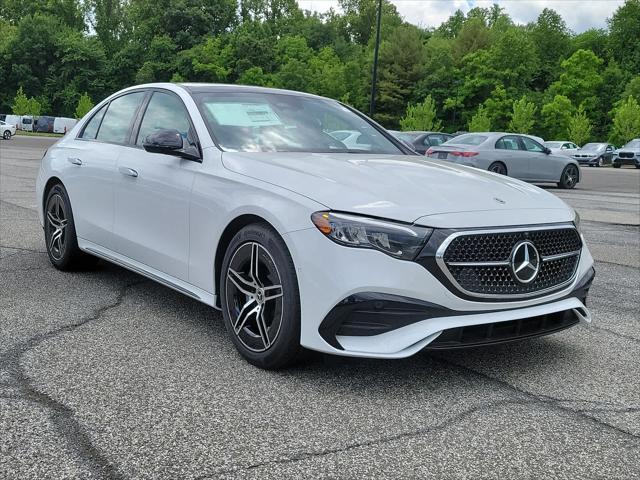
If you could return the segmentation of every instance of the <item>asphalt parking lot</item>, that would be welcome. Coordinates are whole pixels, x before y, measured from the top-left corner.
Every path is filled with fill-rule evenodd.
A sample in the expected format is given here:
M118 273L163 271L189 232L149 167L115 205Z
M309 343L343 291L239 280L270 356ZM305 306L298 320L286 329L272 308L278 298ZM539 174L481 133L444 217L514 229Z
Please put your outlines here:
M595 322L548 337L497 347L445 353L423 353L402 361L332 360L312 359L309 363L285 372L263 372L243 362L228 340L219 314L202 304L120 268L102 263L95 271L71 274L58 272L49 265L35 211L34 183L41 156L52 139L18 137L0 143L0 479L293 478L640 478L640 169L583 168L583 182L571 192L545 187L578 209L583 219L583 231L596 261L597 274L589 300Z

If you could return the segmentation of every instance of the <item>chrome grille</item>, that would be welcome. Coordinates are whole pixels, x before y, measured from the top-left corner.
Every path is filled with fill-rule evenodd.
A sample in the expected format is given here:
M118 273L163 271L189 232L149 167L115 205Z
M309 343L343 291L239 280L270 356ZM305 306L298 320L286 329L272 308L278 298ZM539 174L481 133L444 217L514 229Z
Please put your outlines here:
M525 297L537 295L559 289L571 282L575 275L579 261L582 242L579 234L573 226L541 227L504 230L456 232L445 240L436 255L439 266L456 288L467 295L482 297ZM540 269L535 279L529 283L523 284L515 278L511 264L511 258L514 247L524 241L529 241L534 245L540 256Z

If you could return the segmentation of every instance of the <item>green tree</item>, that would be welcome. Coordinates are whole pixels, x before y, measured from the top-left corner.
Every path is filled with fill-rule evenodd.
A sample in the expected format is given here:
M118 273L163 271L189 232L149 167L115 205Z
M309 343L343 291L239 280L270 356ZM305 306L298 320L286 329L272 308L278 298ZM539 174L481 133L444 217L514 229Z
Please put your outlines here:
M91 99L87 92L84 92L79 99L75 111L75 118L80 119L84 117L94 106L94 104Z
M42 113L42 106L41 102L37 99L33 97L31 97L28 101L28 114L33 116L36 117L41 115Z
M570 99L574 105L584 104L588 112L593 111L597 104L597 97L599 89L603 82L601 71L603 60L599 58L590 50L578 50L561 64L561 72L559 80L553 83L550 88L550 93L554 95L563 95Z
M490 120L484 109L485 108L481 105L471 119L469 123L469 132L487 132L491 130L491 125Z
M591 139L593 126L589 118L582 107L579 107L577 112L569 119L567 131L567 137L572 141L579 145L583 145Z
M510 122L508 126L510 131L518 133L525 133L523 134L531 133L535 122L535 115L537 108L534 103L526 101L528 100L524 96L519 100L515 101L513 104L513 109Z
M11 108L14 115L28 115L30 112L30 103L28 97L24 93L22 86L20 86L16 94Z
M629 71L635 73L640 72L640 0L626 0L624 4L620 6L608 21L609 29L609 46L611 53L615 59Z
M436 117L436 111L435 104L431 96L429 94L423 102L416 105L409 105L405 115L400 121L401 129L407 131L440 131L442 127L441 122Z
M539 16L531 31L531 36L536 47L538 57L540 60L539 69L536 75L536 84L539 89L546 89L556 77L561 61L565 58L571 47L570 40L570 32L564 20L558 13L551 9L545 8Z
M570 120L575 110L573 103L565 96L556 94L552 101L544 105L541 112L542 122L544 128L545 138L552 139L556 139L560 140L566 134Z
M508 128L508 123L512 115L513 100L509 98L506 91L502 85L497 85L483 104L485 108L486 113L490 120L492 127L497 130L506 130Z
M611 132L610 141L615 144L620 145L624 144L632 139L640 137L640 105L634 97L630 96L625 100L621 101L613 111L613 123Z
M628 82L622 95L622 98L625 99L629 97L629 96L633 96L640 103L640 75L637 75Z

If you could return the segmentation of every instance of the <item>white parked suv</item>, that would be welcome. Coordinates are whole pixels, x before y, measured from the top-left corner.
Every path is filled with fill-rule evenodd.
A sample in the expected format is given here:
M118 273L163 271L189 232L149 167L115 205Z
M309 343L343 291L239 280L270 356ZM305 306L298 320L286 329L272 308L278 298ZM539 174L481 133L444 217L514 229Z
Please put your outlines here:
M311 95L265 88L202 84L150 84L122 90L100 103L45 154L37 180L38 205L49 257L54 267L68 271L100 258L128 268L220 310L232 341L247 361L264 368L281 368L293 362L304 348L337 355L385 358L404 358L424 349L444 349L493 344L553 333L590 319L585 300L594 275L593 260L580 233L578 215L559 198L534 186L498 174L418 156L373 121L339 102ZM330 134L338 130L361 132L357 144L347 146Z
M4 140L9 140L10 138L16 134L16 126L5 122L0 120L0 134Z

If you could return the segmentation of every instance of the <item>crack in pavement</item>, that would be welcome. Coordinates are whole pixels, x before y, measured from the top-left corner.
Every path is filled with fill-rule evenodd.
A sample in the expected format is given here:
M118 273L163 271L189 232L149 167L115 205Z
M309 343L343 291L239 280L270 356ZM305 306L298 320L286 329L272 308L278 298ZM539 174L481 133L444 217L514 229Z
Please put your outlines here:
M16 250L28 252L33 253L43 254L47 254L47 252L45 251L38 250L12 246L6 245L1 245L0 243L0 248L3 248Z
M541 405L551 406L566 413L569 413L582 419L586 419L591 422L616 432L636 439L640 439L640 435L634 433L603 421L587 414L581 410L571 408L562 404L568 401L548 395L530 392L506 381L496 378L484 373L440 357L431 357L432 359L458 368L464 371L507 388L521 395L524 395ZM607 410L599 410L603 412Z
M589 325L588 328L603 331L618 337L626 339L636 343L640 343L640 339L624 334L616 332L607 328L593 325Z
M75 417L75 413L73 409L36 388L32 380L26 373L21 364L21 360L24 354L46 341L98 320L108 311L121 305L125 298L128 290L132 287L146 282L146 280L140 280L125 285L121 287L114 301L96 309L89 315L75 322L42 334L38 334L15 346L0 356L0 369L6 370L13 382L6 384L20 390L20 395L4 395L4 398L16 399L37 404L47 410L51 421L67 444L70 450L75 452L80 460L99 478L105 478L109 480L117 480L125 477L118 470L93 444L88 433Z
M397 434L347 445L342 447L330 448L322 450L309 452L301 452L295 455L233 468L217 470L194 478L197 480L203 480L213 478L217 476L239 472L252 470L266 466L294 463L314 458L346 452L360 448L381 445L402 439L416 437L446 429L460 422L477 413L490 410L503 405L524 405L536 403L528 400L512 398L483 404L463 411L436 425L432 425L406 432L401 432Z

